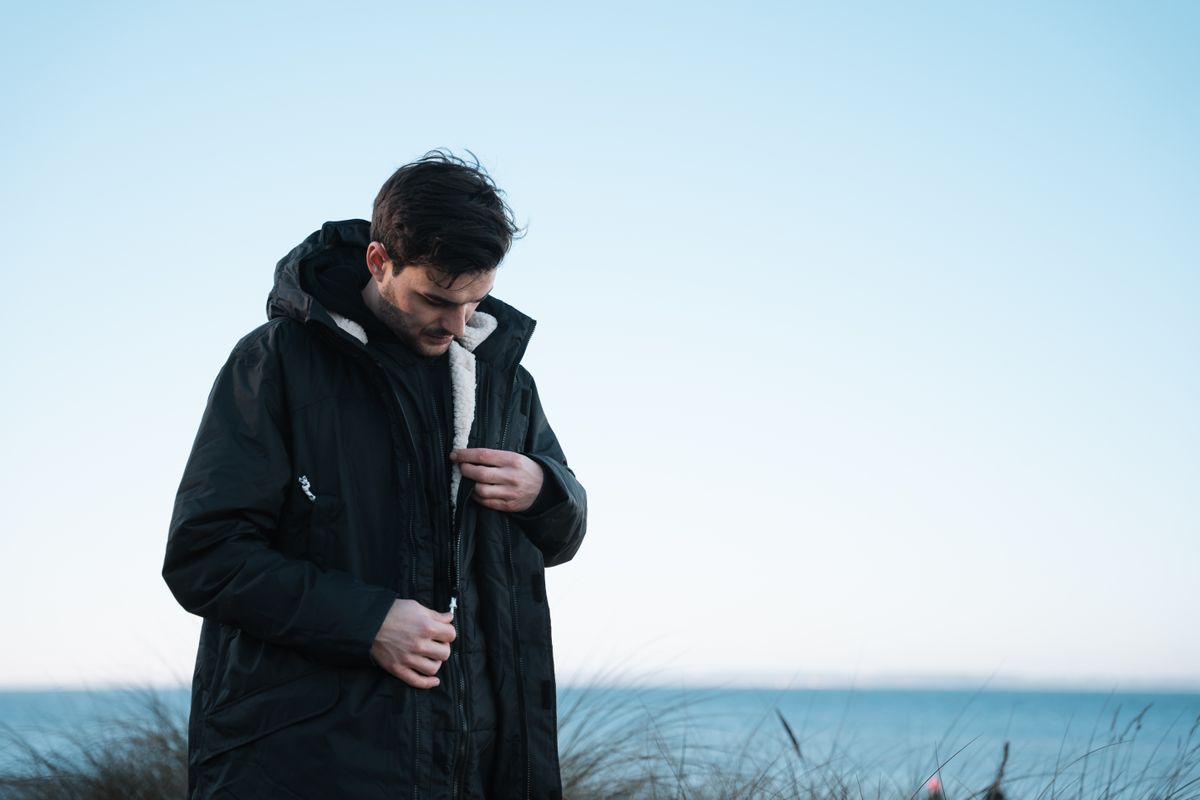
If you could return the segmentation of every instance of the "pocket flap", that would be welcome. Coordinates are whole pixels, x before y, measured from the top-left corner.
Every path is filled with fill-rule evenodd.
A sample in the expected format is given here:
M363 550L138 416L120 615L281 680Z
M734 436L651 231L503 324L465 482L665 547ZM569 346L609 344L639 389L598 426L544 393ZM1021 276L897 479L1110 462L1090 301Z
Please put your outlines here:
M201 762L296 723L328 711L337 701L340 692L337 674L330 672L318 672L305 675L250 693L214 710L205 716L202 733Z

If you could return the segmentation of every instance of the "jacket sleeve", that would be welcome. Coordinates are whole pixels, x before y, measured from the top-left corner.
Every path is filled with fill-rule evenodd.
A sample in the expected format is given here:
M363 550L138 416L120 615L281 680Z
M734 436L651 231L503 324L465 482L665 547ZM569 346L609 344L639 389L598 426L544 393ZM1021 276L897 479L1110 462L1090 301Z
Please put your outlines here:
M396 595L390 589L365 584L348 573L322 570L308 560L286 556L279 548L281 533L278 529L285 494L292 481L288 426L274 352L267 347L240 348L228 360L215 382L177 495L166 548L163 577L176 598L187 611L237 628L257 638L294 649L306 657L332 664L371 665L370 646Z
M567 463L565 455L544 414L535 384L530 377L532 387L528 427L523 453L542 465L545 480L553 484L543 487L543 493L552 492L557 501L545 508L538 502L536 514L514 514L513 516L527 536L542 552L546 567L569 561L579 548L586 532L587 504L586 492Z

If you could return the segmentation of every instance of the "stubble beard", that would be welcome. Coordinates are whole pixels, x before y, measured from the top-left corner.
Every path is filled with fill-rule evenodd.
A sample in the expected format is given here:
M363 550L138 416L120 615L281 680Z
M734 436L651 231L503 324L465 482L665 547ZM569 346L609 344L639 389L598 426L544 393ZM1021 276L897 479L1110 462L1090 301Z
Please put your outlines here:
M415 353L423 357L434 357L444 354L449 348L449 344L442 346L429 344L421 339L422 332L418 329L410 316L393 305L381 295L377 295L371 306L372 313L404 344Z

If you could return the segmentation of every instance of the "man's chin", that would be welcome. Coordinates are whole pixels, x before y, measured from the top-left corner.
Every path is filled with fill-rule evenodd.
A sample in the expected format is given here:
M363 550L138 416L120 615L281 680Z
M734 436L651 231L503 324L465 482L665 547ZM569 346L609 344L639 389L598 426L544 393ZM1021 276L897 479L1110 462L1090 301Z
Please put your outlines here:
M449 348L453 340L453 336L442 337L438 337L423 335L419 338L417 350L423 355L428 356L437 356L445 353Z

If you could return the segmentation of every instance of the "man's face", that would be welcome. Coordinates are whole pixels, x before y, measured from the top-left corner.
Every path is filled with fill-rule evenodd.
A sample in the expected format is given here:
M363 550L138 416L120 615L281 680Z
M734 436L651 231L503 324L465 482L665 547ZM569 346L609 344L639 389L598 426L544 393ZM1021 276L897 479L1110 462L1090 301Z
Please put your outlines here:
M454 337L463 334L466 324L478 305L491 292L495 277L495 269L486 272L454 276L429 267L410 265L393 274L392 261L387 261L378 272L373 271L373 278L364 291L364 298L372 312L400 339L415 352L426 357L439 356L447 351ZM375 298L366 296L374 291Z

